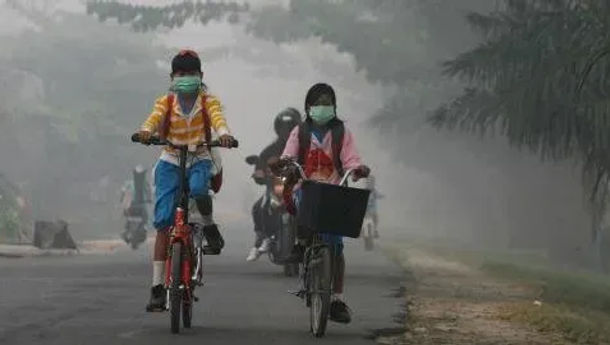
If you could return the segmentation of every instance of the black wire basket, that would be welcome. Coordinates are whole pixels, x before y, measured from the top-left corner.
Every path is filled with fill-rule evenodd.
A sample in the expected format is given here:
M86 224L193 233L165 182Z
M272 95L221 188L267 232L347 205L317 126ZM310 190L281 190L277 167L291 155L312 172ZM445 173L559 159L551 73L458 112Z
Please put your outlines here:
M308 234L315 233L325 233L343 236L357 239L360 235L363 221L367 208L370 190L354 188L307 180L302 183L302 196L297 214L297 218L299 226L299 237L304 237Z

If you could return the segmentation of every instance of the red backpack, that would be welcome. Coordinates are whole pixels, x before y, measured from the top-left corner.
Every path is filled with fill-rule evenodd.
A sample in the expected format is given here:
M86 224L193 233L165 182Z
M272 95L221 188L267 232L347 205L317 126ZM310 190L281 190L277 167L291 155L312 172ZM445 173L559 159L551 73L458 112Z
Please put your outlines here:
M163 121L159 129L159 136L162 140L166 139L169 132L171 121L171 115L175 99L175 94L171 93L167 95L168 101L168 109L166 113ZM204 126L203 130L204 130L205 141L209 143L212 139L211 130L211 121L205 105L207 98L205 94L203 94L201 100L201 106ZM222 185L223 177L223 173L222 168L218 173L211 178L210 184L210 188L217 194L220 190Z

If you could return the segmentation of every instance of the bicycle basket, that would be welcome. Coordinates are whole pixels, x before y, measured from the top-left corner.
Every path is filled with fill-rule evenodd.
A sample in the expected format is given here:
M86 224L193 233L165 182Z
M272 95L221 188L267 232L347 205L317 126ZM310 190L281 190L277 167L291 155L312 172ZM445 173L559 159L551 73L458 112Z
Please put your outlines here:
M308 180L303 182L302 187L302 198L300 202L297 217L298 223L300 227L314 232L331 234L354 238L359 238L364 217L366 212L370 190L346 187L330 184L317 182Z

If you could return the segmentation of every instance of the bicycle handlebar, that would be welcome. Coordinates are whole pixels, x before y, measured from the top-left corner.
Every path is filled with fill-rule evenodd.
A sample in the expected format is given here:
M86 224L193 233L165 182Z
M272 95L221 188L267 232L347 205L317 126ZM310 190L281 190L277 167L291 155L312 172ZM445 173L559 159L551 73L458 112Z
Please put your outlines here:
M131 142L141 143L146 145L163 146L169 146L176 149L184 149L189 147L191 145L175 145L168 141L160 139L158 136L152 136L148 142L144 143L141 140L139 133L134 133L131 137ZM209 143L204 142L196 145L197 148L206 147L210 148L213 147L223 147L219 140L214 140ZM232 146L229 148L238 148L240 143L236 140L234 140Z
M307 180L303 167L296 161L293 159L289 159L291 160L286 160L286 166L284 166L284 170L290 165L296 168L302 180ZM348 178L357 171L355 170L357 169L348 169L343 176L339 185L343 186L347 186Z

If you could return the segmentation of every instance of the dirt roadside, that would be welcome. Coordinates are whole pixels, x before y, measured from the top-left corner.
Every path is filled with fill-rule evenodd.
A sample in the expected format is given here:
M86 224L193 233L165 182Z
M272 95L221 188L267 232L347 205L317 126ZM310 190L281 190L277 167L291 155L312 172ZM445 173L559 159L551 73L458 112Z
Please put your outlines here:
M423 249L410 248L406 250L389 250L390 255L406 269L407 277L404 289L407 301L407 310L405 315L406 331L403 335L391 338L380 338L378 342L388 344L491 344L495 345L508 344L551 344L555 345L587 343L606 344L598 341L574 342L566 339L565 335L558 331L540 329L524 322L518 322L508 316L516 308L544 308L544 303L536 298L541 295L538 286L497 278L475 267L443 257Z

